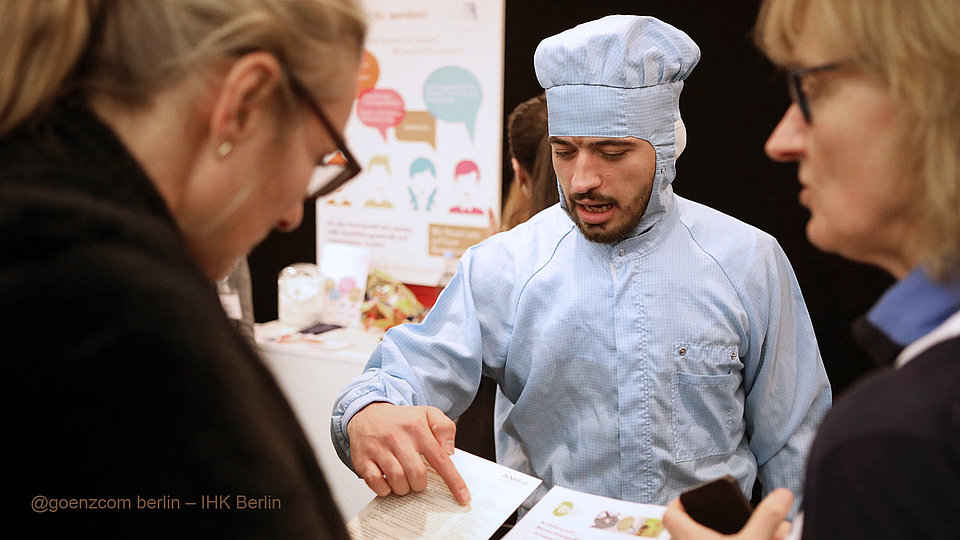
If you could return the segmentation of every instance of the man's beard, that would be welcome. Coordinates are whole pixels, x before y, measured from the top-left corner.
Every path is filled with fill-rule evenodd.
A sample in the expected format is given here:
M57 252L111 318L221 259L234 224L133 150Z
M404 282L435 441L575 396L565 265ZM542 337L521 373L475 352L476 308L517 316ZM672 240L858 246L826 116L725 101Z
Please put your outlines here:
M650 195L650 190L642 190L623 208L617 199L597 193L594 188L584 193L573 193L566 198L566 202L571 218L585 238L590 241L605 244L614 244L628 237L641 221L648 203ZM611 204L617 209L621 209L626 219L618 223L608 222L601 224L590 224L582 222L575 202L586 198L596 203Z

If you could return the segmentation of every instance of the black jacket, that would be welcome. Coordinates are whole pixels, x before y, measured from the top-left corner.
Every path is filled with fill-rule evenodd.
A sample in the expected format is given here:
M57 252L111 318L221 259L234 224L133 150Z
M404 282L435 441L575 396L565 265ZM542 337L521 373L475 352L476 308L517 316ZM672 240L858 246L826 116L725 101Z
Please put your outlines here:
M850 389L838 400L823 422L811 450L805 487L803 537L807 539L894 538L953 539L960 537L960 338L952 338L930 347L897 370L885 369L868 377ZM879 363L892 362L900 350L862 319L856 327L858 340Z
M212 285L189 256L169 211L146 174L111 131L83 106L62 105L41 122L0 138L0 330L5 368L12 370L8 435L15 453L8 464L16 481L11 497L30 537L85 538L346 538L345 528L307 440L272 376L226 318Z

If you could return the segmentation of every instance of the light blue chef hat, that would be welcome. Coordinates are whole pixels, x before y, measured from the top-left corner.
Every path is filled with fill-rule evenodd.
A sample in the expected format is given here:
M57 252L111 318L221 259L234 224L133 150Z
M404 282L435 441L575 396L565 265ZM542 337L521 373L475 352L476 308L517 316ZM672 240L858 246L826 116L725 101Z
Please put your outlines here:
M656 149L659 163L672 163L685 144L685 134L679 111L679 96L685 80L700 59L700 50L694 41L682 31L653 17L625 15L611 15L573 28L543 40L536 49L534 63L539 82L546 91L549 134L553 136L611 137L637 137L649 141Z

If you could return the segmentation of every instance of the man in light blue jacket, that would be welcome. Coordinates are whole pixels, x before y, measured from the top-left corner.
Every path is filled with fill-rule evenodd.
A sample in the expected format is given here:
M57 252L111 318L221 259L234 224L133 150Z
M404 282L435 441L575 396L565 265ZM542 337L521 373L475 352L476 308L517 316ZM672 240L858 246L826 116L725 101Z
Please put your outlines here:
M683 82L699 60L699 47L680 30L651 17L609 16L543 40L535 54L536 73L547 95L549 132L562 201L520 225L466 251L456 274L423 324L391 328L371 358L364 373L343 390L333 410L332 437L342 457L378 494L424 490L426 479L422 456L437 469L459 502L470 496L445 452L452 451L455 428L452 422L472 402L482 374L496 379L501 391L497 435L497 461L542 479L545 485L524 504L527 508L551 486L558 485L619 499L664 505L690 486L728 473L736 477L748 497L758 476L765 493L784 486L799 495L808 446L832 399L806 307L790 264L774 238L729 216L675 195L671 186L686 136L677 106Z

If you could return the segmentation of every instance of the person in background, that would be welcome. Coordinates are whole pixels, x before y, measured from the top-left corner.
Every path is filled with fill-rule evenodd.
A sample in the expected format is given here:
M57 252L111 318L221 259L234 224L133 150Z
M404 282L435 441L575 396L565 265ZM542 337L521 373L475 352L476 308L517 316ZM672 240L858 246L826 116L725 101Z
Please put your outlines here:
M637 502L666 504L686 488L724 473L734 475L748 496L759 476L765 493L781 486L800 489L807 447L830 403L830 390L806 307L789 262L774 238L726 215L675 195L671 186L684 139L678 106L680 90L699 58L698 46L682 31L652 17L612 16L583 24L542 41L533 57L538 79L545 88L553 162L563 194L560 203L466 251L454 277L422 324L391 328L369 360L365 372L341 392L333 411L330 430L341 457L380 495L425 489L424 455L461 503L471 496L447 454L454 449L456 428L452 421L470 405L483 374L494 379L511 406L496 440L498 462L542 479L545 484L523 505L526 509L554 485Z
M525 221L537 213L559 202L559 195L547 131L547 119L546 96L542 93L517 105L510 114L507 121L507 134L510 159L514 175L502 213L502 231L506 231Z
M816 539L843 538L956 538L960 529L960 213L960 6L955 0L766 0L755 29L758 45L774 63L786 70L793 101L766 143L766 153L776 161L798 163L801 204L811 211L806 236L817 248L884 269L898 280L853 328L855 337L883 368L849 389L825 418L811 449L801 518L794 523L789 536ZM790 526L783 522L792 495L783 489L763 501L738 538L783 538ZM663 519L674 540L721 537L692 521L675 500Z
M347 538L346 530L308 441L272 376L223 312L214 284L274 228L289 232L301 222L304 200L331 192L359 171L340 135L356 96L359 64L366 28L360 7L351 0L64 0L38 2L4 1L0 7L3 44L0 53L0 327L15 412L8 436L16 478L12 498L24 523L20 533L33 538ZM347 156L345 165L315 169L337 150Z

